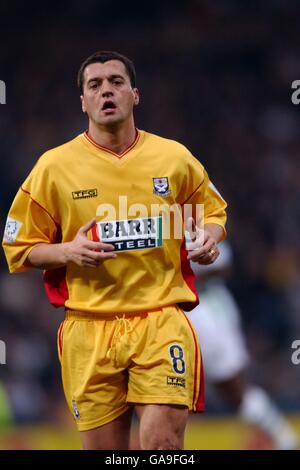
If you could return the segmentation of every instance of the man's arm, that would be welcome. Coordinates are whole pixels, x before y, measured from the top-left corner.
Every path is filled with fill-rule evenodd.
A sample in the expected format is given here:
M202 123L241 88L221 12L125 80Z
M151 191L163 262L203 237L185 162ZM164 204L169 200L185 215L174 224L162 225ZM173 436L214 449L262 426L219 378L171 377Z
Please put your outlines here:
M39 244L33 247L28 256L26 262L27 266L43 269L53 269L61 267L71 262L84 267L97 267L103 260L108 259L115 258L117 255L113 252L114 246L110 244L92 241L88 240L87 233L96 223L95 218L84 226L80 228L75 237L71 242L60 243L56 244L45 243Z

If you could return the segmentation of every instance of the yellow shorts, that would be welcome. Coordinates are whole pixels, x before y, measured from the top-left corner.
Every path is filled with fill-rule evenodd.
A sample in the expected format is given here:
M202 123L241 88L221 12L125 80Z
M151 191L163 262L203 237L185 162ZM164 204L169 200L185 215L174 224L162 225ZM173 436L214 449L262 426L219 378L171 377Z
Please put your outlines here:
M112 421L125 412L134 404L163 404L184 405L194 412L203 411L204 403L204 384L200 350L196 336L189 321L181 309L176 306L169 306L153 311L118 315L96 314L67 310L65 319L58 330L58 347L62 370L63 385L68 406L76 421L79 431L89 430Z

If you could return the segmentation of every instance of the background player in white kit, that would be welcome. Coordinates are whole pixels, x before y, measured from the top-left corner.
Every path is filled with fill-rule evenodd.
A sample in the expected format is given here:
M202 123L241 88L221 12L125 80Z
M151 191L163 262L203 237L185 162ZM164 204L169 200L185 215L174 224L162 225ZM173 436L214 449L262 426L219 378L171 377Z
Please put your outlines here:
M205 266L195 263L191 263L196 276L196 286L199 293L200 303L196 308L186 315L192 322L199 338L203 357L204 369L207 381L213 384L224 400L235 408L240 418L250 424L254 425L268 435L272 440L275 449L294 449L298 447L298 441L296 435L290 425L264 390L256 385L249 384L245 381L244 372L249 362L249 356L241 326L239 308L224 280L224 276L231 266L233 259L231 248L227 241L219 245L220 255L214 264Z

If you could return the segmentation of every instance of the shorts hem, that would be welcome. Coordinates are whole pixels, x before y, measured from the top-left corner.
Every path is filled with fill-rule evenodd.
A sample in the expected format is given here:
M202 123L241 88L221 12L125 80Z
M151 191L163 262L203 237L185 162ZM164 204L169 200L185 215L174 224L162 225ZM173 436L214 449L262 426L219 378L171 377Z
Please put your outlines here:
M80 432L83 431L88 431L104 425L114 420L123 414L130 409L130 406L126 406L126 407L109 415L109 417L105 418L99 418L99 419L88 422L76 422L78 431Z
M130 397L127 397L127 403L142 404L163 404L176 405L180 405L185 406L190 409L193 408L184 400L174 399L173 397L167 396L156 397L152 396L136 396L130 395Z

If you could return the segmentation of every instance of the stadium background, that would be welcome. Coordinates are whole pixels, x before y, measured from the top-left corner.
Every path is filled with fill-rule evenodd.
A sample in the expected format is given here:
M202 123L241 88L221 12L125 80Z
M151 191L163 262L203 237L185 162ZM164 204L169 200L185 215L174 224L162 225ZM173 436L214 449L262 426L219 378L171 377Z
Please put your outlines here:
M234 247L235 267L230 284L242 309L244 326L252 359L249 376L257 383L265 387L280 407L288 413L299 430L300 394L299 367L291 363L291 342L300 337L300 264L300 211L299 108L291 103L291 82L300 78L298 19L300 12L299 2L290 0L241 1L237 0L201 1L194 0L165 2L153 0L143 6L136 0L130 2L86 0L82 3L65 0L54 3L47 0L39 7L37 3L8 1L1 2L0 57L0 77L7 85L7 104L0 106L0 227L3 232L7 212L14 194L41 153L71 138L86 128L86 120L81 111L75 80L78 66L85 57L100 49L117 50L131 57L136 65L142 99L135 116L138 127L181 141L205 164L215 183L229 203L229 237ZM0 365L0 448L72 448L79 445L71 419L66 412L60 381L60 373L56 353L56 330L64 314L47 305L39 272L8 276L4 255L0 254L0 338L7 344L7 365ZM208 415L192 419L187 437L188 446L194 448L237 448L245 446L250 431L231 419L230 410L213 395L208 395Z

